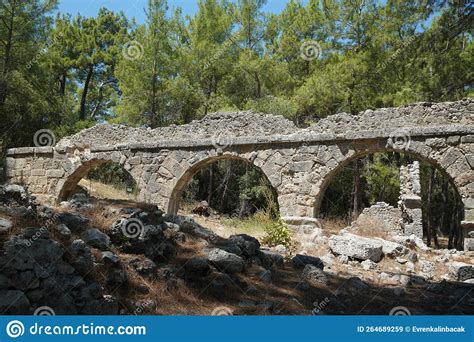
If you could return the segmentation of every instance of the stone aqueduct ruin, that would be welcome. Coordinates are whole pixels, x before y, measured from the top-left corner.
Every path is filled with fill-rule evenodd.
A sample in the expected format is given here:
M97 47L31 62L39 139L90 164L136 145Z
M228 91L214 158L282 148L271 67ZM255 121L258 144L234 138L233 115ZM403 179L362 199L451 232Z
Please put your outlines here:
M177 213L180 196L187 183L199 169L220 159L238 159L252 163L261 169L276 190L282 216L300 217L303 222L306 217L316 217L325 190L333 176L352 160L375 152L394 151L405 153L432 164L447 175L463 200L465 210L462 225L465 238L474 228L474 98L459 101L447 103L419 103L398 108L386 108L365 111L356 116L343 113L326 118L305 129L298 128L291 122L279 116L255 114L249 112L212 114L186 125L151 129L102 124L62 140L54 147L15 148L7 151L6 177L9 182L25 185L43 203L58 202L67 199L78 183L92 167L110 161L119 163L132 175L140 189L139 200L157 204L169 213Z

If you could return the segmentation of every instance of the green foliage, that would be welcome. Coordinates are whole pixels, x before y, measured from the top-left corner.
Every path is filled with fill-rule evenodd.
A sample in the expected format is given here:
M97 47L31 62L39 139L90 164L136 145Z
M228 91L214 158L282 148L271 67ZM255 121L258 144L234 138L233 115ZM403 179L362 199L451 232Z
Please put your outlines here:
M257 215L259 221L265 222L264 229L266 234L263 239L263 243L272 246L280 245L289 246L291 239L291 233L286 223L279 217L276 219L272 219L267 213L261 214L260 211Z
M135 181L131 175L120 165L116 163L110 162L91 169L86 177L91 180L95 180L102 183L111 185L117 189L121 190L125 190L131 193L136 194L139 190L137 185Z

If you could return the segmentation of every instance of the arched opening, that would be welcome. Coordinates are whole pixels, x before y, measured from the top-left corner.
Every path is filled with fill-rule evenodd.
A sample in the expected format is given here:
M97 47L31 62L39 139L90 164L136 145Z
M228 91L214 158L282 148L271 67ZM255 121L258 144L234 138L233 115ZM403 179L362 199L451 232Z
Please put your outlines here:
M259 229L266 219L270 220L277 217L279 213L277 194L267 177L262 170L247 160L241 158L225 156L210 158L196 165L185 173L178 182L174 190L169 206L171 212L186 215L194 215L198 221L203 219L208 227L233 228L228 231L217 231L224 236L239 233L248 233L258 237L263 232Z
M332 223L328 225L337 229L349 226L362 235L378 235L382 237L388 233L393 234L397 233L397 229L402 233L406 233L407 227L418 224L424 240L428 246L439 248L453 248L462 249L461 223L463 216L463 204L459 193L451 177L438 166L425 160L421 160L409 153L389 152L378 152L354 158L345 163L332 173L321 196L317 216ZM415 174L415 179L410 178L410 174ZM412 218L409 212L417 213Z
M59 196L59 201L64 201L69 199L77 193L84 193L92 197L101 199L122 200L136 200L138 196L139 192L137 183L130 173L122 166L116 162L104 160L92 160L82 164L73 174L71 174L63 186Z

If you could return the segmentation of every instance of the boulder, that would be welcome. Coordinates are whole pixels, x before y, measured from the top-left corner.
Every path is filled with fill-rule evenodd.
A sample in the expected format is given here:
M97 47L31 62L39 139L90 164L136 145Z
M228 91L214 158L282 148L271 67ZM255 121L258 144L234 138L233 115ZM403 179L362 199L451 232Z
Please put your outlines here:
M78 214L71 213L67 212L65 212L57 214L56 218L59 223L63 223L64 224L74 233L78 234L84 231L88 227L90 220Z
M206 276L209 274L210 268L209 264L207 259L203 258L193 258L186 262L184 266L185 272L186 270L186 275L191 278L197 278Z
M427 251L431 249L424 243L424 242L421 238L413 234L409 236L393 236L392 239L396 242L405 245L405 246L414 248L415 247L423 251Z
M187 218L179 216L174 216L170 217L165 217L165 221L167 220L174 223L178 224L183 232L188 233L208 241L214 241L219 238L213 231L200 225L190 218Z
M243 269L245 264L243 259L239 256L235 254L227 252L221 249L216 248L209 251L208 256L208 260L217 267L220 271L224 272L231 273L241 272Z
M176 249L174 245L168 241L164 241L156 245L154 244L148 244L145 249L145 256L156 262L165 262L170 260L176 253Z
M139 240L145 242L151 242L162 241L164 238L163 230L162 226L151 225L148 225L144 226L142 231L139 237Z
M88 274L94 265L93 259L90 247L82 240L78 239L73 241L69 247L69 250L72 255L71 263L76 269L80 274Z
M362 260L367 260L369 259L375 262L379 262L381 260L383 253L382 251L383 247L381 242L377 240L358 236L351 234L346 234L344 235L332 235L329 239L329 246L332 252L336 254L343 254L349 257Z
M292 258L292 263L294 267L298 268L302 268L306 266L307 265L312 265L322 270L324 269L324 264L321 259L316 257L305 255L298 254Z
M56 231L62 241L69 241L71 238L71 230L64 224L60 224L56 226Z
M474 266L471 264L469 264L461 262L453 262L449 264L448 265L448 270L450 274L455 280L462 281L474 278Z
M241 234L237 235L232 235L228 240L229 243L238 246L242 252L242 255L248 257L255 256L260 248L260 244L258 240L255 238L246 234Z
M342 292L347 292L354 296L367 295L370 291L370 287L363 281L358 277L352 277L348 279L347 279L345 283L340 287L337 289L336 294L338 295Z
M120 286L128 282L128 278L126 272L123 270L119 268L112 268L114 269L110 269L107 275L107 284L113 287L114 288L118 286Z
M282 266L284 262L284 260L283 256L275 252L274 252L267 250L259 250L257 254L257 256L260 261L262 266L266 268L270 268L274 265L278 266Z
M105 251L101 253L101 260L104 265L111 266L118 266L120 263L120 259L117 255L112 252L108 251Z
M377 264L374 262L368 259L369 260L365 260L362 262L361 263L362 268L367 271L374 269L377 267Z
M404 246L398 243L378 238L376 238L376 240L381 242L382 246L382 250L383 254L392 257L402 256L407 254L408 253L408 249Z
M306 264L303 270L302 277L306 282L312 286L316 286L327 285L329 282L327 277L323 270L319 267L315 266L311 264Z
M13 226L13 223L9 220L5 218L1 218L0 216L0 236L4 236L8 234Z
M147 258L141 259L137 258L130 261L130 265L140 274L145 275L150 275L156 271L157 267L157 265L151 260Z
M82 240L90 246L102 250L108 250L110 247L110 240L109 236L103 233L99 230L95 228L91 229L89 229L83 232L81 235Z

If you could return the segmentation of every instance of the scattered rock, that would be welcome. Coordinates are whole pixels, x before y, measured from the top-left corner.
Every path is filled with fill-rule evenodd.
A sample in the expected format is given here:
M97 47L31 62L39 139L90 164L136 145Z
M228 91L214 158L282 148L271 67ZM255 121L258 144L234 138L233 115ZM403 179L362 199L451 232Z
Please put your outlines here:
M402 256L407 254L408 253L408 249L404 246L398 243L393 242L378 238L375 239L379 241L382 243L382 252L386 255L392 257Z
M110 240L109 236L103 233L99 230L95 228L91 229L89 229L83 232L81 235L82 240L86 243L92 247L97 248L101 250L108 250L110 247Z
M153 244L148 244L145 249L145 256L156 262L166 262L170 260L176 253L176 248L171 242L165 241L157 245Z
M273 250L277 253L281 255L283 255L287 254L287 248L283 245L278 245L274 247L273 246Z
M284 260L283 256L275 252L274 252L267 250L259 250L257 254L257 255L260 260L262 265L266 268L270 268L274 265L278 266L282 266L284 262Z
M82 240L78 239L73 241L70 246L69 250L73 257L71 263L77 270L81 274L88 274L93 267L93 259L90 247Z
M329 239L329 246L332 252L336 254L343 254L356 259L365 260L369 259L375 262L381 261L382 255L382 243L376 240L358 236L351 234L346 234L341 236L339 235L332 235Z
M71 231L65 224L60 224L56 226L56 230L58 234L60 239L63 241L68 241L70 240L72 236Z
M185 272L186 270L186 275L190 277L191 278L196 278L203 277L208 275L210 271L210 267L207 259L203 258L194 258L189 260L188 260L184 266Z
M57 221L66 225L73 233L78 234L79 234L84 231L88 227L90 220L78 214L66 212L61 213L57 214Z
M109 251L105 251L101 253L101 260L105 265L110 266L118 266L120 263L120 258L115 254Z
M150 275L156 271L157 267L157 265L151 260L147 258L146 258L141 259L137 258L130 261L130 265L140 274L145 275Z
M338 261L342 264L348 264L349 262L349 257L346 255L342 254L338 256Z
M474 278L474 269L473 265L461 262L453 262L448 265L448 270L450 274L455 280L462 281L469 279Z
M323 270L319 267L315 266L311 264L306 264L303 270L302 277L306 282L312 286L315 286L328 285L329 282L327 277Z
M367 271L377 268L377 264L370 260L364 260L361 264L362 268Z
M434 263L429 261L423 260L422 259L419 263L420 268L424 276L428 277L426 278L430 278L434 275L436 268Z
M242 255L248 257L255 256L259 250L260 249L260 245L259 241L255 238L246 234L241 234L237 235L233 235L229 237L228 241L230 244L238 246L242 252Z
M244 260L239 256L235 254L227 252L221 249L216 248L209 251L208 256L208 260L217 267L220 271L224 272L231 273L241 272L244 267Z
M406 264L408 261L409 260L399 257L398 256L395 260L399 263L402 264Z
M1 218L0 216L0 236L7 235L10 231L13 226L13 223L9 220L5 218Z
M307 265L312 265L322 270L324 269L324 264L321 259L316 257L305 255L298 254L292 258L292 263L294 267L298 268L302 268L306 266Z

